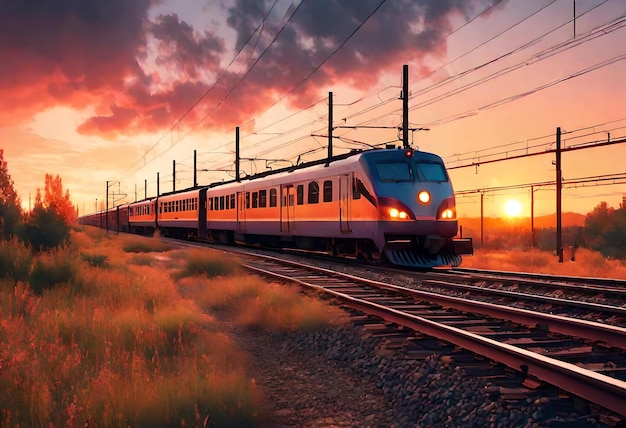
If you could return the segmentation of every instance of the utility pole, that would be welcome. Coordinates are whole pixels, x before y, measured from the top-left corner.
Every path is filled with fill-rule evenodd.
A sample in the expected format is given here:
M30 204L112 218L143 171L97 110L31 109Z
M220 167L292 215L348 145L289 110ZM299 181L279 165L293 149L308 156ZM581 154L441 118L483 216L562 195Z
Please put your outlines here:
M530 188L531 194L531 205L530 209L531 233L531 248L535 248L535 240L534 219L534 187L532 184Z
M172 191L175 192L176 190L176 162L177 161L173 160L173 174Z
M328 101L329 105L328 120L328 160L329 162L333 155L333 140L332 142L333 136L333 93L329 91L329 96Z
M409 123L408 106L408 93L409 89L408 78L408 65L404 64L403 67L403 89L402 93L403 107L403 123L402 127L403 135L403 148L405 149L409 148L408 127Z
M193 177L193 186L194 188L198 186L197 179L197 154L196 150L193 151L194 155L193 160L194 158Z
M481 192L480 195L480 235L481 249L484 248L484 192Z
M105 225L107 235L108 233L108 228L109 230L108 223L109 223L108 220L108 202L109 191L108 193L109 186L109 182L107 179L106 184L106 209L105 214L106 218L105 219Z
M562 222L561 212L562 208L561 204L562 200L562 182L561 159L561 128L557 126L556 133L556 209L556 247L559 263L563 262L562 232Z
M239 146L240 131L239 127L236 127L235 144L235 178L237 182L240 182L240 144Z

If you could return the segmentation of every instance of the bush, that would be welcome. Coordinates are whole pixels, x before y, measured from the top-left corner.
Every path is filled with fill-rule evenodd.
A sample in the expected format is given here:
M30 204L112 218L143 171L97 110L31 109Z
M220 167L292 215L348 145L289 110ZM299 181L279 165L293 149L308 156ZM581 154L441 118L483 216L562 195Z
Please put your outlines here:
M69 249L65 248L61 248L56 250L46 253L40 255L35 262L30 277L30 284L31 288L35 294L40 295L46 290L60 284L72 284L76 277L80 265L80 261L75 254L71 253Z
M22 222L22 214L19 207L15 205L5 203L4 204L0 198L0 236L4 237L4 239L9 239L16 234Z
M82 254L82 260L90 264L91 266L100 268L107 267L107 261L108 257L105 255L96 254L94 255L86 254Z
M163 252L171 250L172 247L168 244L156 239L136 237L131 238L126 240L128 241L124 245L123 250L126 252L138 253L153 252Z
M32 261L32 253L26 246L15 239L8 241L0 240L0 278L6 279L10 279L16 282L19 281L27 281Z
M220 276L226 276L236 273L240 268L240 261L235 258L228 258L214 251L198 250L189 250L185 255L186 267L181 274L181 277L197 275L204 275L210 278Z
M70 227L65 223L63 218L51 208L40 208L33 211L23 228L21 235L22 239L30 244L31 248L37 251L42 251L58 247L67 243L70 237Z

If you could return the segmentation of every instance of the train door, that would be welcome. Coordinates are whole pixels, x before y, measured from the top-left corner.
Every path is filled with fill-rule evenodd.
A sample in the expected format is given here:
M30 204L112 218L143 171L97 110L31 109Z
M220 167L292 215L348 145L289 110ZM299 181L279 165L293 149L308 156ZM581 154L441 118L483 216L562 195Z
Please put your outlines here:
M281 193L280 204L281 208L280 223L281 227L279 231L289 233L294 233L295 225L295 189L293 184L287 184L285 185L281 185Z
M245 192L237 192L237 232L245 232L246 228L246 207Z
M204 240L207 236L207 189L206 188L199 190L198 209L198 237Z
M344 174L339 177L339 217L341 233L347 233L351 232L350 224L351 218L351 198L350 191L351 193L352 174Z

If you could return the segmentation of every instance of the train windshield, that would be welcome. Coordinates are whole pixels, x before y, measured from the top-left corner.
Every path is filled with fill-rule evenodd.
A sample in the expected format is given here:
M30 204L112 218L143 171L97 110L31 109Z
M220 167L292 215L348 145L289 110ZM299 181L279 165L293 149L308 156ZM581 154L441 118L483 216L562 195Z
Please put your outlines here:
M410 165L406 162L380 162L375 165L381 182L413 182L413 174Z
M448 181L448 177L446 173L445 169L443 165L439 163L429 162L416 162L416 167L418 179L420 181L431 181L444 182Z

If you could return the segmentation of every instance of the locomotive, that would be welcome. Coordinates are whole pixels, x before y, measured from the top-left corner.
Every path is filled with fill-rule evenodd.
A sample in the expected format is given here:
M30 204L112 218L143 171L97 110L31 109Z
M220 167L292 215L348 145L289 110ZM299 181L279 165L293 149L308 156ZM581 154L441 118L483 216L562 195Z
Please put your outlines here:
M295 166L262 173L236 180L191 188L116 207L105 213L94 213L80 218L80 223L104 227L103 216L111 229L146 234L159 230L165 236L216 241L229 244L239 243L276 248L292 248L362 259L374 262L387 261L395 265L423 268L460 265L463 254L473 254L472 238L456 238L458 227L453 187L442 159L434 154L413 149L389 147L382 149L360 150Z

